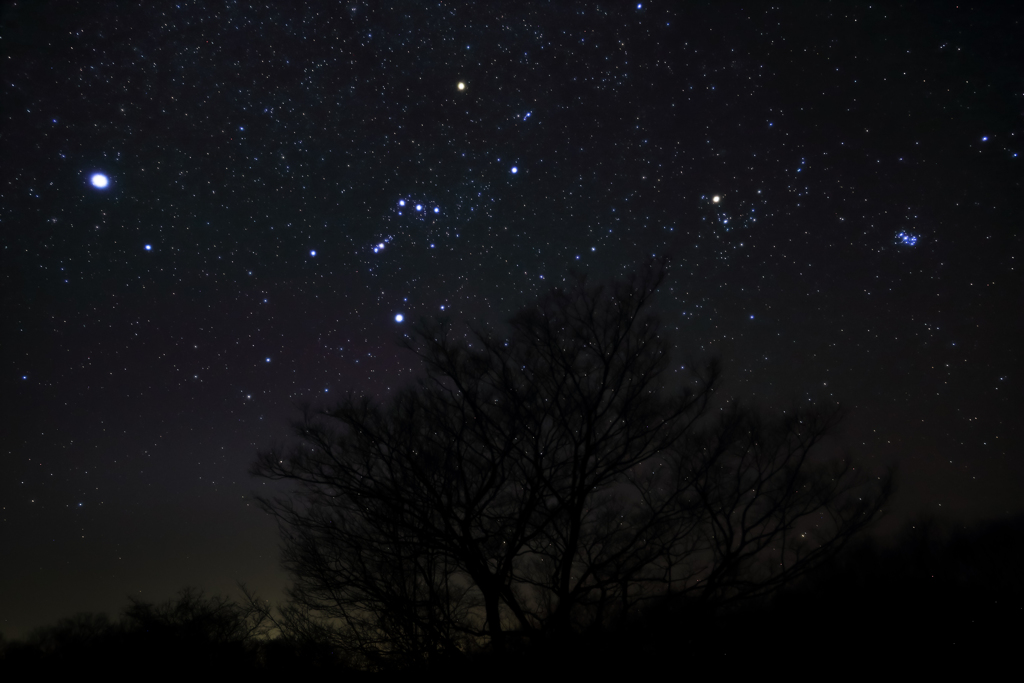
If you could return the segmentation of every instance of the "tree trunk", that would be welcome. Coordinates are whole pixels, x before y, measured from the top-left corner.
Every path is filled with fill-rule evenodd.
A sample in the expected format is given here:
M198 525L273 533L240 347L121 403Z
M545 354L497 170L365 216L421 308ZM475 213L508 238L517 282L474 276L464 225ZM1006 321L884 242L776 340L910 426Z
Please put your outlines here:
M504 652L505 646L504 634L502 630L500 615L500 600L498 591L487 589L484 594L486 615L488 630L490 634L492 650L498 653Z

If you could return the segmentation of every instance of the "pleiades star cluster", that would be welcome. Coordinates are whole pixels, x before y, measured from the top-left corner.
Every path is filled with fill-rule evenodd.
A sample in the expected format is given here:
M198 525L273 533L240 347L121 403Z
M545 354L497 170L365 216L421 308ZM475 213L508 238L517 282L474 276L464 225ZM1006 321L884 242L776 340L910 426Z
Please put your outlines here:
M676 372L715 354L725 361L725 394L774 411L808 400L835 399L849 410L837 444L871 467L897 466L899 487L888 521L926 514L978 520L1021 509L1021 236L1024 154L1021 13L1009 4L797 2L779 4L699 2L27 2L6 2L0 15L0 254L3 423L0 445L0 628L9 638L77 610L117 610L129 596L161 601L186 584L230 592L238 579L274 599L284 590L275 525L252 503L252 491L268 487L246 474L257 449L285 440L299 404L323 405L351 390L383 399L416 378L418 366L395 342L425 315L498 326L521 305L580 271L598 281L633 271L651 257L672 257L656 306L676 349Z

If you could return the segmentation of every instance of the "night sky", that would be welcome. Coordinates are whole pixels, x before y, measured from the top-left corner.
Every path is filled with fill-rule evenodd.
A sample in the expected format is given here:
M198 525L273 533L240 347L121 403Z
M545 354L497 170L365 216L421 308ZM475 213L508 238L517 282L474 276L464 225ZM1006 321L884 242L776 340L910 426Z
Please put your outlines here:
M247 475L257 450L285 440L302 401L324 404L350 390L384 397L415 379L418 365L395 342L421 315L501 323L521 304L579 270L599 280L632 271L653 255L674 259L657 304L681 365L717 354L725 361L725 392L771 410L809 399L835 399L849 410L839 445L871 467L897 466L898 488L886 524L930 514L970 522L1024 509L1021 234L1024 156L1024 24L1011 4L786 2L781 9L728 3L122 2L6 2L0 27L0 342L2 350L0 449L0 629L8 638L82 610L117 612L129 596L162 601L185 585L232 592L238 579L275 601L285 590L276 526L251 500L263 484Z

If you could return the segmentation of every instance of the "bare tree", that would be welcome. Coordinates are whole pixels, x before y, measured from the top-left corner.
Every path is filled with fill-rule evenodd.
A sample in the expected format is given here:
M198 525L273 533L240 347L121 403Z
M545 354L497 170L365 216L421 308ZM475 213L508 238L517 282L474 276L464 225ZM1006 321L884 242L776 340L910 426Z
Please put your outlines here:
M594 286L582 276L520 311L503 331L479 328L470 336L454 334L449 325L424 322L405 342L424 361L425 378L383 407L353 396L328 412L307 411L295 430L299 440L291 450L262 452L253 472L296 485L291 494L261 501L282 522L286 565L295 579L295 602L342 624L347 642L369 659L419 659L459 652L477 642L502 650L508 630L530 635L562 632L628 613L638 600L667 592L725 599L771 591L837 548L872 519L886 497L885 481L855 481L851 466L815 462L815 447L835 421L833 412L811 409L767 426L735 407L715 421L708 416L720 370L711 362L670 387L668 345L649 306L664 273L664 263L653 263L634 277Z
M291 593L295 604L340 623L336 643L372 663L416 660L459 649L461 637L474 631L468 626L462 598L467 590L456 582L455 569L437 540L443 536L437 512L445 483L431 460L422 396L408 391L384 411L363 400L349 399L329 415L346 428L336 432L325 418L308 412L295 428L304 441L283 458L274 453L263 453L257 467L258 473L299 483L295 496L262 501L280 519L285 542L284 561L296 580ZM299 624L299 612L288 614Z
M875 518L891 494L891 474L870 476L855 467L849 457L831 457L821 452L821 441L833 431L842 416L836 405L818 404L795 408L774 419L766 419L757 413L733 403L707 428L677 444L672 458L674 499L685 533L672 537L658 563L669 569L660 574L674 596L690 595L715 602L762 596L799 577L827 557L833 556Z

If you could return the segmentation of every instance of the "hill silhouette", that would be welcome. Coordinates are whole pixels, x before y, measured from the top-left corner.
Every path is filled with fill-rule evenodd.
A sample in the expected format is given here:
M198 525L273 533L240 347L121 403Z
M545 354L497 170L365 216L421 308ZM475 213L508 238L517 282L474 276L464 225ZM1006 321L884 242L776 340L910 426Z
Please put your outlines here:
M480 650L408 670L357 671L330 644L305 633L274 631L247 600L237 602L188 589L164 604L131 602L119 619L93 614L80 614L39 630L23 641L4 643L0 655L0 674L9 675L103 672L108 674L159 677L173 674L246 676L252 678L310 675L340 676L348 680L416 680L424 674L455 677L484 677L489 680L560 679L568 675L607 679L670 670L689 674L766 673L778 667L810 667L822 673L882 670L897 664L924 670L954 666L989 667L1013 658L1019 639L1018 621L1024 614L1024 585L1017 570L1024 557L1024 515L965 527L930 521L914 523L888 542L866 541L846 551L774 597L717 606L669 598L652 603L626 623L514 645L501 654Z

